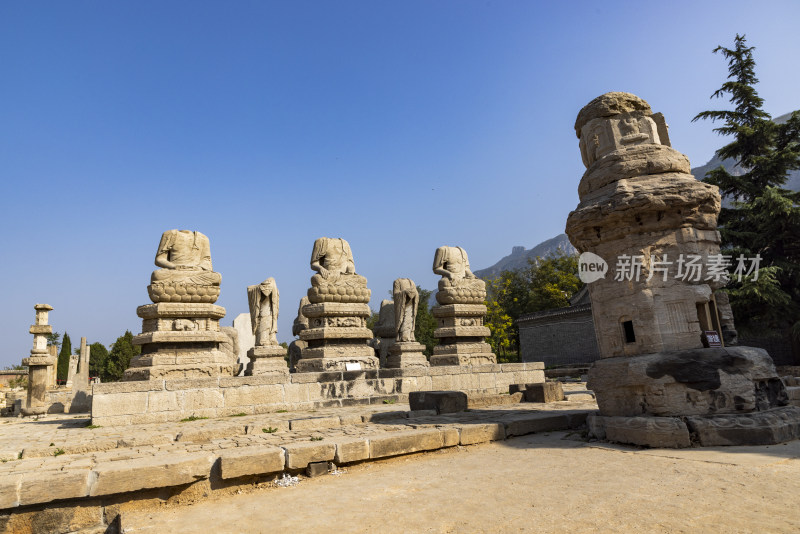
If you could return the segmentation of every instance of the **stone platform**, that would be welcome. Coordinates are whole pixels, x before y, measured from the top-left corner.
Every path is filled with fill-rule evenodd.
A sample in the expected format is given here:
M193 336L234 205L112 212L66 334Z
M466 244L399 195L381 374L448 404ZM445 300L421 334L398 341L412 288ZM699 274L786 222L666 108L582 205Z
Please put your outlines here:
M489 442L527 434L581 427L595 404L583 402L564 402L546 405L514 404L473 408L467 412L437 416L430 412L409 412L408 405L379 403L366 406L231 417L215 420L194 420L176 423L91 427L88 417L46 416L40 419L8 419L0 423L0 531L25 532L120 532L120 515L145 505L182 502L214 493L274 480L281 472L299 473L314 462L332 462L336 465L370 461L405 454Z
M157 380L95 384L92 393L92 422L101 426L177 421L189 417L223 417L242 413L247 415L287 410L310 409L371 404L375 402L406 402L411 391L456 390L474 394L495 394L508 393L510 385L544 382L543 364L539 362L500 364L469 367L455 366L357 371L334 371L322 373L302 373L199 379Z

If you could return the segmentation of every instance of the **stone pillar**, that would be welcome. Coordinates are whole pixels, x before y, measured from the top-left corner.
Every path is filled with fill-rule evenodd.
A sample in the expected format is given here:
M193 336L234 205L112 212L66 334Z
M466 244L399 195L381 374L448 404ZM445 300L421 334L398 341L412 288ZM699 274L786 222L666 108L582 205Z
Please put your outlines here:
M52 366L48 367L48 376L47 389L53 389L57 387L57 365ZM58 347L55 345L48 345L49 355L57 361L58 353Z
M30 357L23 359L22 364L28 366L28 380L27 403L22 413L26 415L38 415L45 414L48 408L46 395L51 369L57 361L49 353L47 345L47 335L52 334L52 327L48 323L48 313L54 308L46 304L35 304L36 316L35 324L30 327L30 333L34 335L33 346L30 353Z
M439 305L432 308L431 313L437 320L437 328L433 334L439 341L430 360L431 366L450 365L484 365L496 363L496 357L492 352L491 346L483 340L492 333L484 324L487 309L484 303L486 298L485 282L474 276L470 269L466 251L460 247L445 246L437 249L434 260L433 272L442 276L439 282L436 298Z
M243 367L239 376L244 376L245 368L249 362L248 357L248 351L255 346L255 336L252 329L250 313L240 313L234 320L232 325L238 334L238 345L237 362Z
M73 389L76 391L84 391L88 389L89 385L89 370L90 348L87 344L85 336L81 338L80 352L78 356L77 369L73 381Z
M419 302L419 295L414 282L406 277L394 281L393 285L392 318L394 322L394 337L393 342L388 348L388 353L385 365L388 368L426 368L430 365L424 353L425 346L415 341L415 333L416 318Z
M355 273L354 260L349 244L344 239L323 237L315 241L310 262L312 270L318 271L311 279L311 287L308 292L309 304L303 307L303 314L309 321L309 327L300 333L300 339L309 345L303 349L296 367L298 372L312 372L377 369L380 363L368 343L374 335L366 326L366 322L371 313L368 303L371 295L366 278Z
M203 233L184 230L169 230L162 235L156 256L155 265L162 268L152 272L148 293L153 303L138 307L137 314L142 320L142 333L134 337L133 343L142 347L142 354L133 358L123 377L125 381L191 378L204 378L233 375L236 363L228 353L220 349L220 345L229 341L229 337L220 330L219 320L225 316L225 309L214 304L219 296L221 276L212 270L209 240Z

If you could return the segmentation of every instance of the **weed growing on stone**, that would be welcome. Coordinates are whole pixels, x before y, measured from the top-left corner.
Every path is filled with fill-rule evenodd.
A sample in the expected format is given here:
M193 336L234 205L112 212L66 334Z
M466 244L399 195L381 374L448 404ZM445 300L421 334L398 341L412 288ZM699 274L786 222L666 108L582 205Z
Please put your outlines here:
M381 402L383 402L383 404L395 404L396 402L396 400L394 399L385 399Z
M267 428L262 428L262 432L267 433L273 433L277 432L278 429L277 428L269 427Z
M229 417L240 417L248 415L245 412L242 412L238 413L229 415Z
M22 459L23 453L21 452L19 452L17 458L18 459Z
M197 416L193 415L186 418L180 420L180 422L189 422L193 421L200 420L208 419L208 417L202 416Z
M276 413L286 413L289 411L285 409L279 409L281 410L277 410Z
M310 441L321 441L324 439L321 437L312 437L311 436Z
M65 454L65 452L63 449L59 448L54 451L53 456L59 456Z
M84 428L90 429L94 429L99 428L102 426L100 425L96 425L89 423L91 424L85 425L87 426Z
M55 446L53 445L55 444L51 442L49 445L51 447Z

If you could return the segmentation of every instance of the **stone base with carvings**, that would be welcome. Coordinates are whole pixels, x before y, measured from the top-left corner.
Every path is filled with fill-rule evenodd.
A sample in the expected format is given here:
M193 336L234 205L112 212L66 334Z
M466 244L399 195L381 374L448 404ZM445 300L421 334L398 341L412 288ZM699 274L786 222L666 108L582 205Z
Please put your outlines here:
M299 333L299 338L308 344L301 352L301 357L296 366L296 372L345 371L348 366L365 370L379 368L379 360L374 356L374 351L368 344L374 335L366 326L366 320L372 314L368 304L358 303L324 302L303 306L303 315L309 319L309 327Z
M388 354L385 367L390 368L401 368L405 369L414 368L428 368L430 364L424 354L425 345L415 342L396 342L388 348Z
M439 341L430 360L430 365L434 366L453 365L484 365L496 363L496 356L492 353L491 346L484 342L484 338L490 335L490 331L483 323L486 312L486 306L482 304L453 304L441 306L434 306L431 311L437 321L437 328L433 334Z
M283 375L288 377L289 369L285 357L288 350L279 345L264 345L260 346L256 346L248 350L247 355L250 361L247 365L245 372L245 376L273 375Z
M229 354L220 349L220 344L228 340L227 335L220 331L219 320L226 315L223 307L207 303L173 303L162 302L141 306L137 310L137 315L142 318L142 333L134 337L133 343L142 347L142 355L133 358L123 377L125 381L189 378L207 378L219 376L232 376L238 365Z

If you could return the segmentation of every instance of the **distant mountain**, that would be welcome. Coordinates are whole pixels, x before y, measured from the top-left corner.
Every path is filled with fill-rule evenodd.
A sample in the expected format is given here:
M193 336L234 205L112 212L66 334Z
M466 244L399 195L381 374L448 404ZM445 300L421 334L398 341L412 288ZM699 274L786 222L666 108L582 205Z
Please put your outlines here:
M728 172L736 176L744 174L743 170L735 164L734 160L722 160L715 155L708 163L691 169L692 174L699 180L703 179L706 173L722 165ZM789 173L787 180L783 187L790 190L796 191L800 191L800 170L796 170ZM792 113L788 113L774 119L774 122L781 124L787 121ZM730 205L726 201L725 206Z
M533 260L537 257L546 257L554 255L560 251L567 254L573 254L577 253L576 249L572 246L565 233L545 241L528 250L523 246L516 246L512 248L512 253L498 261L497 263L487 268L473 271L476 276L483 278L491 278L498 275L505 270L514 270L527 267L529 259Z

